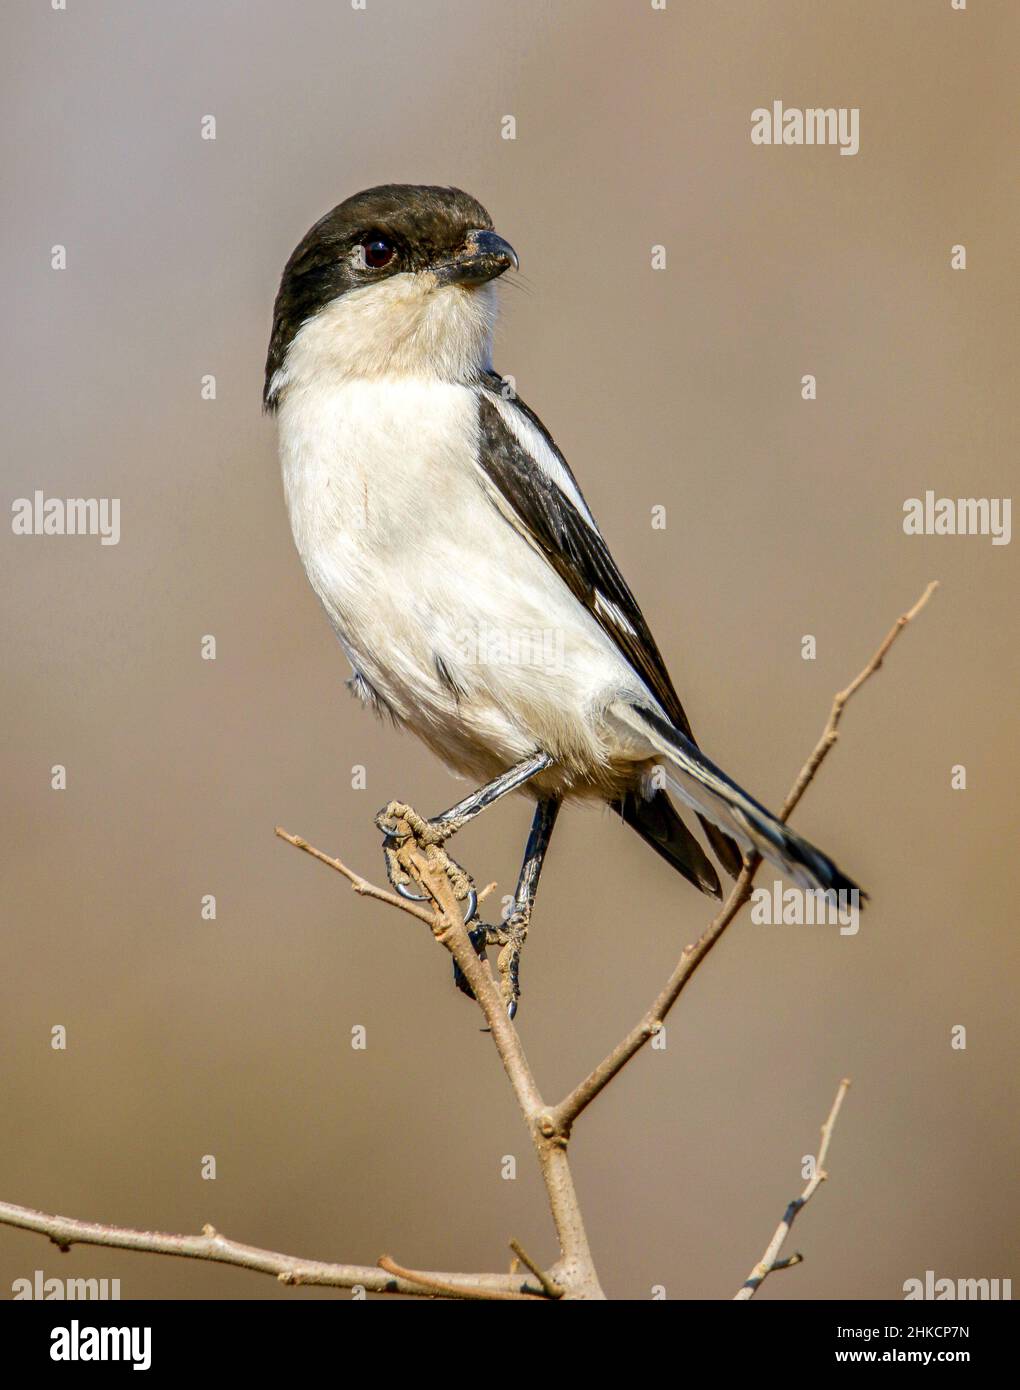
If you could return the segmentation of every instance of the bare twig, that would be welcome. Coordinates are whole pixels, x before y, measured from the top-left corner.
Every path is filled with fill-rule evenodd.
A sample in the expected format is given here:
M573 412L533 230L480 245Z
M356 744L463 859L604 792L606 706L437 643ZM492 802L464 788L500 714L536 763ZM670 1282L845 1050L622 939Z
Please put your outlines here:
M532 1300L542 1301L545 1295L517 1290L490 1288L481 1289L475 1284L457 1282L459 1276L446 1276L407 1269L401 1266L389 1256L381 1256L378 1262L379 1267L404 1283L417 1285L423 1295L476 1300L490 1300L509 1301Z
M339 859L325 854L301 837L290 833L278 825L275 829L276 835L342 875L350 882L354 893L380 901L390 906L396 907L430 926L434 924L435 914L416 906L411 902L373 884L353 871Z
M558 1126L566 1132L582 1112L659 1029L687 983L750 897L753 880L761 861L759 856L753 855L745 859L745 864L721 910L699 939L685 948L670 979L646 1013L627 1035L603 1060L553 1111ZM829 718L821 737L797 777L783 805L779 819L786 820L813 779L837 738L836 729L847 701L880 667L895 639L926 604L937 587L937 582L931 582L912 608L898 619L867 664L849 685L835 696Z
M217 1262L275 1276L280 1282L290 1285L304 1284L351 1289L361 1287L370 1292L426 1296L435 1296L437 1285L467 1291L457 1295L475 1298L498 1295L543 1297L543 1290L521 1275L421 1272L409 1279L374 1266L361 1266L308 1260L235 1242L206 1225L201 1235L175 1235L90 1222L50 1214L9 1203L0 1203L0 1223L45 1235L63 1251L78 1243Z
M749 898L752 882L760 860L756 856L746 862L721 910L698 940L684 948L679 961L668 982L641 1020L603 1060L554 1110L556 1121L569 1132L577 1118L623 1068L661 1028L666 1017L689 980Z
M822 1141L811 1178L800 1195L790 1203L765 1252L735 1296L733 1301L746 1301L751 1299L769 1274L802 1262L803 1256L798 1252L784 1259L778 1258L796 1217L828 1175L825 1166L833 1129L850 1083L847 1077L840 1082L829 1116L821 1128Z
M931 581L913 607L898 618L870 660L849 685L835 695L827 724L814 750L802 769L783 805L779 818L785 821L799 802L831 748L838 738L838 727L846 704L862 685L881 668L885 657L900 633L924 608L938 587L938 581Z
M527 1253L516 1239L511 1239L508 1244L517 1258L537 1278L548 1298L558 1299L563 1297L564 1289L543 1270Z

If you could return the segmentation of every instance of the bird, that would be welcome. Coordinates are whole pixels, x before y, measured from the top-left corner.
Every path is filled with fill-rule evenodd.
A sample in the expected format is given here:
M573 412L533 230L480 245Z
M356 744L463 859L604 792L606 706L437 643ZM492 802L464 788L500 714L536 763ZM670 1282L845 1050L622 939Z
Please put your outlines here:
M654 638L561 451L541 421L491 362L499 278L520 262L479 201L456 187L386 183L348 197L315 223L288 258L276 297L265 371L263 408L276 417L284 497L299 558L351 666L349 687L362 702L417 735L454 773L480 784L478 790L427 823L438 843L509 792L522 791L536 804L516 891L502 923L512 960L503 985L512 1017L520 993L519 962L554 824L563 801L602 801L701 893L721 897L720 877L707 850L733 878L749 855L763 857L804 890L866 896L837 865L758 802L701 750ZM413 892L389 855L390 877L407 897ZM701 823L704 847L680 811ZM486 935L476 926L472 938L481 954Z

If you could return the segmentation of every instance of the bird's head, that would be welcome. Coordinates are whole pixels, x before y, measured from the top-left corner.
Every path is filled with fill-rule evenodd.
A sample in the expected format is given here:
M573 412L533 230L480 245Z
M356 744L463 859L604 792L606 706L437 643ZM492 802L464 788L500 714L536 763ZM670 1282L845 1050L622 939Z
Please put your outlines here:
M264 404L273 411L288 390L344 378L410 375L447 381L468 381L488 365L496 304L493 281L518 262L512 247L493 231L490 215L475 199L455 188L412 185L386 185L364 191L342 202L311 228L286 263L277 297L266 368Z

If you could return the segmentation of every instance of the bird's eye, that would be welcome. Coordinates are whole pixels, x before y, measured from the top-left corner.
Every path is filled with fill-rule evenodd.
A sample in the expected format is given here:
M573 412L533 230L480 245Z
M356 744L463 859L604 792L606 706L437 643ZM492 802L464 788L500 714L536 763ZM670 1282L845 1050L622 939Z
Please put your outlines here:
M361 243L363 253L366 266L372 269L381 269L388 265L394 258L396 254L396 249L392 243L382 236L372 236Z

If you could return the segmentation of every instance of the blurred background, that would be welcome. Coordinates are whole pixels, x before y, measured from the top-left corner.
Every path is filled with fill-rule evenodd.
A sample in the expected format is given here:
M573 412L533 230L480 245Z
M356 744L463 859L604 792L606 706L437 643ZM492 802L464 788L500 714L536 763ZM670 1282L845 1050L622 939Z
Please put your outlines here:
M818 927L734 925L669 1019L666 1050L642 1054L577 1127L574 1171L604 1287L616 1298L732 1297L794 1194L841 1075L854 1080L831 1150L831 1178L796 1227L805 1265L769 1280L760 1298L901 1298L906 1278L1017 1277L1015 706L1016 550L982 537L905 537L905 498L1009 495L1016 453L1016 5L925 0L738 3L500 0L314 0L51 6L20 0L3 11L5 494L121 498L121 542L0 534L4 636L3 931L0 1198L88 1219L181 1232L213 1225L239 1240L319 1259L471 1270L505 1267L511 1235L546 1262L555 1245L524 1128L476 1010L451 987L449 960L411 920L352 896L337 877L273 837L278 822L377 879L383 868L372 814L394 795L432 813L465 792L417 741L373 720L342 688L348 669L293 551L260 377L283 262L312 222L349 193L381 181L456 183L481 199L522 258L521 284L505 286L495 358L564 449L657 637L703 746L766 804L780 803L843 686L932 577L942 589L846 713L841 739L794 821L866 886L873 900L856 938ZM712 908L608 813L574 807L560 818L524 963L520 1031L541 1085L554 1100L595 1063L646 1007ZM0 1297L23 1275L119 1277L124 1298L348 1298L221 1267L79 1247L63 1257L40 1237L0 1228ZM752 146L750 112L773 102L860 108L860 152ZM457 839L456 854L478 877L512 892L531 809L521 800L498 807ZM52 765L67 766L67 790L50 789ZM816 375L818 399L801 399L802 375Z

